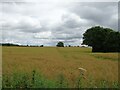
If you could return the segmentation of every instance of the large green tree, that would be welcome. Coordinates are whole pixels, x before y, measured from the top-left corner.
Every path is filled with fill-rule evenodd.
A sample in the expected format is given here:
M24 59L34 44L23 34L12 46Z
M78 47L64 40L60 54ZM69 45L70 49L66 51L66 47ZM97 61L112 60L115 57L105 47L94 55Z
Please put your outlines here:
M104 42L105 47L104 51L109 52L116 52L114 51L119 52L120 52L120 33L118 32L113 31L109 33Z
M119 32L116 32L109 28L105 28L98 26L93 27L88 29L87 30L83 35L83 44L85 44L89 46L92 46L92 52L105 52L114 51L118 51L119 46L120 47L118 43L119 43L118 38L119 40L120 34Z

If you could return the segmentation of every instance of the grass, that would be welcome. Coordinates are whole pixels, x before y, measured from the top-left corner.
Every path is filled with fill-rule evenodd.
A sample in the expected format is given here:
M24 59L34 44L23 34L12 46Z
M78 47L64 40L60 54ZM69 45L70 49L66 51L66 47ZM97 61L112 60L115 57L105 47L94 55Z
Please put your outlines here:
M75 83L75 86L73 87L70 86L68 82L70 82L66 80L62 74L60 74L57 78L57 80L51 80L47 79L42 75L39 73L38 73L34 70L33 69L32 73L28 73L18 72L13 73L11 76L7 75L4 75L3 78L3 86L1 87L6 88L120 88L120 87L117 81L116 81L112 83L107 82L109 81L104 80L100 80L96 82L94 79L87 78L87 80L85 79L81 76L78 77L74 83Z
M117 60L118 62L118 53L93 53L90 55L92 55L97 58L101 60L113 60L113 61Z
M77 68L81 67L87 70L86 74L85 75L88 79L89 80L84 80L84 83L82 87L85 87L90 85L90 87L94 87L96 86L95 84L99 85L96 87L100 87L100 81L101 82L105 84L101 85L102 86L107 86L106 83L109 83L112 87L114 86L118 87L117 86L116 82L118 81L118 54L116 53L91 53L91 48L70 47L59 48L55 47L11 47L10 47L2 47L2 53L3 62L2 60L3 70L3 76L14 76L13 73L16 72L19 74L24 72L29 73L26 75L31 75L31 73L33 70L37 71L37 73L43 74L43 76L48 83L51 87L57 87L53 84L56 84L56 80L57 81L61 83L65 82L65 87L75 87L79 85L75 83L79 83L83 80L79 80L80 72ZM63 86L58 85L61 87ZM114 85L111 84L115 83L114 84ZM90 82L92 83L87 83ZM39 82L38 85L39 87ZM33 86L36 87L38 86Z

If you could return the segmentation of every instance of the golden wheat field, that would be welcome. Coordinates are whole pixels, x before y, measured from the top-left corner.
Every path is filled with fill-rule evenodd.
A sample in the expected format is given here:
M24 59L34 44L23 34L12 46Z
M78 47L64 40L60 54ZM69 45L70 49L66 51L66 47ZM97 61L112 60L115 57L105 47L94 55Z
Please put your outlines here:
M63 74L69 81L72 85L76 78L80 73L81 72L77 69L81 67L87 70L88 71L84 74L86 78L90 76L94 79L96 80L100 80L102 79L107 80L111 82L119 80L118 79L118 53L92 53L90 48L72 47L2 47L2 64L3 74L10 74L16 71L21 72L32 72L32 70L36 70L38 72L42 73L46 78L51 79L56 79L56 78L59 74Z

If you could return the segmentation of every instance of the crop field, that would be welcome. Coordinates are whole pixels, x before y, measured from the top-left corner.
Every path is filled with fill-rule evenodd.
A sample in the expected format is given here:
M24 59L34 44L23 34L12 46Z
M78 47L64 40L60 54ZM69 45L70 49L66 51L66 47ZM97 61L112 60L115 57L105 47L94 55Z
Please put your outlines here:
M40 87L40 86L39 81L42 80L46 83L46 82L50 82L45 86L46 85L42 86L41 87L49 87L54 88L58 86L58 85L59 84L55 85L58 80L59 82L60 87L74 87L97 87L118 87L118 53L93 53L91 52L91 48L75 47L2 47L2 63L3 83L3 87L17 87L17 85L20 87L24 87L26 85L18 85L18 84L23 83L21 84L25 83L27 84L26 87L36 87ZM35 77L34 79L35 74L37 76L39 73L42 78L42 79L38 77L36 80L36 84L33 86L29 83L35 82ZM86 69L86 73L85 71L81 76L81 71L77 68L82 68ZM19 79L21 81L20 76L24 75L23 76L28 75L22 79L24 79L24 80L22 83L22 81L18 83ZM38 84L37 81L37 79L38 80ZM24 82L27 81L29 82Z

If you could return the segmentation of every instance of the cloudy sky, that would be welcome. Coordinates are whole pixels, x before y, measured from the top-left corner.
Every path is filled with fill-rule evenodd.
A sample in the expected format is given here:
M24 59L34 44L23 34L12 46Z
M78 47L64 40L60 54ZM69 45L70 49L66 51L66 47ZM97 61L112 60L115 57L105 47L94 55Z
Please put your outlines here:
M67 45L80 45L82 42L82 34L89 28L93 26L99 25L105 27L111 28L117 31L118 29L118 2L80 2L70 1L68 2L64 0L59 1L57 0L50 1L46 0L45 1L41 0L38 2L35 0L12 0L10 3L10 0L2 0L0 3L0 31L2 31L2 33L0 33L0 37L2 34L2 38L0 38L0 41L3 43L7 42L12 43L22 44L27 45L25 44L34 45L40 45L42 44L46 46L55 46L58 41L62 41Z

